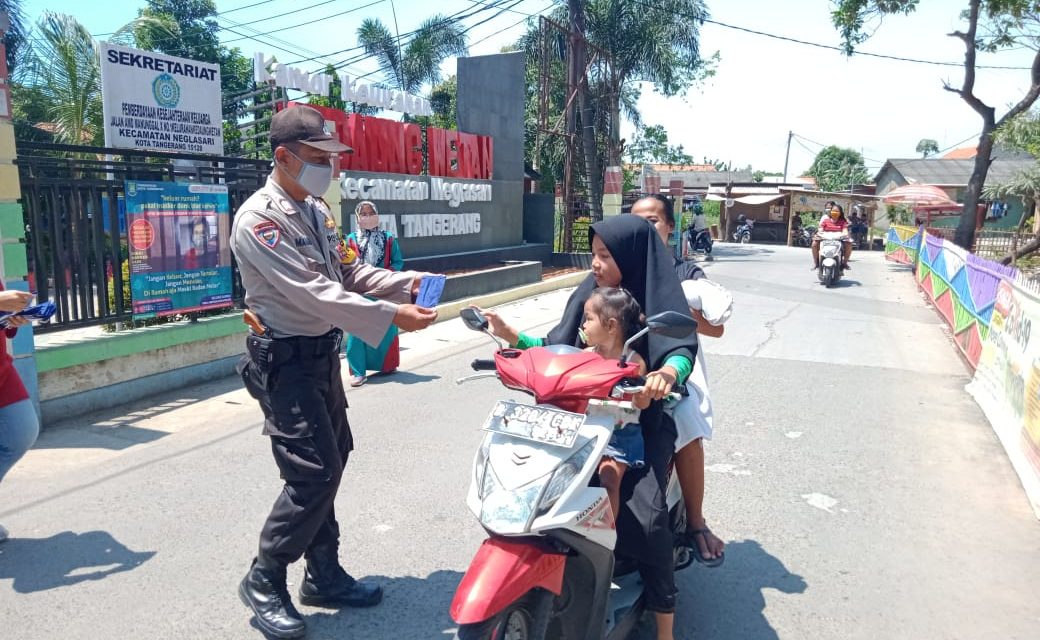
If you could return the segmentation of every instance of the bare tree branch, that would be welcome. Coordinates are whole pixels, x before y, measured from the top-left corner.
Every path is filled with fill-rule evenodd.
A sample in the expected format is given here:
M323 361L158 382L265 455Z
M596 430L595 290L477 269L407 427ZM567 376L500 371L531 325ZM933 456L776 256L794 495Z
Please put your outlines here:
M963 85L959 91L943 86L948 90L959 94L961 98L987 121L992 121L995 116L994 110L973 94L976 77L976 61L977 57L976 40L981 0L971 0L969 11L969 24L967 32L956 31L948 35L962 41L965 46L965 73Z
M1040 52L1038 52L1034 58L1031 68L1031 86L1027 94L996 123L997 127L1029 109L1040 95Z

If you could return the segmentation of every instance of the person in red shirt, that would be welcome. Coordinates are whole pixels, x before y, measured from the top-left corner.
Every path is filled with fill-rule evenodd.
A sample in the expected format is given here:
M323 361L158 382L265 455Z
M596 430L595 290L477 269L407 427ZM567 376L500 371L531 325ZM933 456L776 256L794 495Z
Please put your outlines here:
M818 232L839 232L843 233L843 269L850 269L848 264L852 251L852 244L849 229L850 224L840 205L834 204L827 214L820 221ZM813 241L812 252L814 263L813 270L818 270L820 263L820 236L817 234Z
M34 443L39 431L39 424L35 409L7 351L7 338L13 338L19 327L31 321L23 317L10 317L8 328L0 332L0 481L13 466ZM22 310L32 297L29 293L18 291L5 291L0 282L0 312L14 312ZM0 542L6 541L9 532L0 525Z

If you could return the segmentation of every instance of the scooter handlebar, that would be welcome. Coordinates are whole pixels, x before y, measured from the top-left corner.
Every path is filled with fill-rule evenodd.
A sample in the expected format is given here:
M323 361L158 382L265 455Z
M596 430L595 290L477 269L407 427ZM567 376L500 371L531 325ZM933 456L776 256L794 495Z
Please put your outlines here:
M623 380L619 386L622 392L630 394L640 393L645 385L645 378L639 377L637 378L630 378ZM689 392L685 384L677 383L673 384L671 394L677 395L683 397L688 396Z
M471 368L476 371L495 371L497 368L495 361L492 359L474 359L471 364Z

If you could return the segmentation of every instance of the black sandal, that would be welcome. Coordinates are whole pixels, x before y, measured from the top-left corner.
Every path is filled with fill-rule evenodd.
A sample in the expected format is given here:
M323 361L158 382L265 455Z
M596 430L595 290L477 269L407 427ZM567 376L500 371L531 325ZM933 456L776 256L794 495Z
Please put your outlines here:
M715 568L721 565L725 559L725 553L720 554L717 558L711 559L706 558L701 554L699 546L696 539L699 535L704 541L707 546L707 539L704 537L706 533L713 533L706 525L703 529L687 529L686 534L687 542L691 549L694 559L708 568Z

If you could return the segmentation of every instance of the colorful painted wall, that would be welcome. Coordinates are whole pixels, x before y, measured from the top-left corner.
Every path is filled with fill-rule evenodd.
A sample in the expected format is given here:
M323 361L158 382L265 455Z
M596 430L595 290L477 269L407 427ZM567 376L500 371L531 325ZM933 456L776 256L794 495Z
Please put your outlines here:
M1017 269L977 257L949 241L916 228L893 225L889 230L886 240L886 260L912 266L918 286L924 291L951 329L956 343L974 370L977 366L983 343L987 336L999 285L1004 278L1015 282L1019 277Z
M1032 323L1040 321L1040 285L1022 275L1017 269L980 258L949 242L919 229L893 226L889 229L886 245L886 259L911 266L916 281L951 329L954 341L974 370L974 376L967 389L982 409L1002 443L1020 479L1036 515L1040 519L1040 331L1033 340Z

